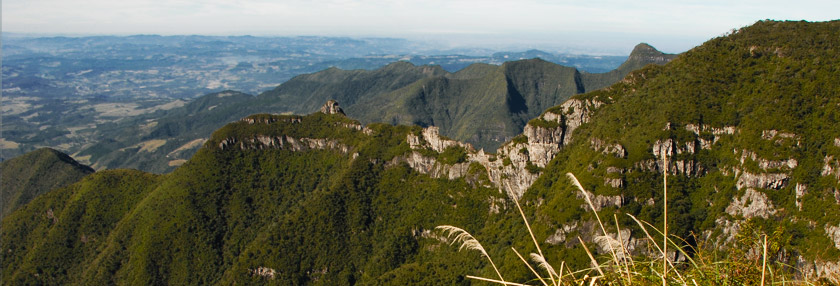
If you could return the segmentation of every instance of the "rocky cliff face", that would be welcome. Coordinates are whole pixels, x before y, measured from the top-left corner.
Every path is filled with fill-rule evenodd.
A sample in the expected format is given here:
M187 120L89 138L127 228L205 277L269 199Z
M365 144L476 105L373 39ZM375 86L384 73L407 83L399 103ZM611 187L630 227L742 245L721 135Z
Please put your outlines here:
M591 115L602 103L597 101L572 99L561 105L562 113L546 112L525 127L523 134L499 148L495 154L488 154L481 150L477 151L470 145L441 137L437 127L428 127L419 135L409 134L406 139L412 149L427 149L439 152L451 147L462 147L469 153L466 162L452 165L443 164L434 159L415 152L394 160L407 162L416 171L436 177L447 177L451 179L465 176L470 164L477 163L484 167L490 182L502 192L517 198L521 197L525 192L541 174L543 169L565 145L572 141L572 135L575 129L589 121ZM617 152L611 148L609 152Z
M338 114L345 115L344 111L340 108L338 102L334 100L329 100L320 108L320 112L322 113L329 114Z
M779 192L794 186L796 206L801 212L805 196L812 192L806 184L792 181L792 173L801 166L797 157L771 156L748 149L735 148L728 152L734 159L713 168L702 164L696 159L699 153L720 150L722 142L731 142L739 136L744 136L737 127L667 123L663 131L685 130L696 137L666 138L651 142L645 151L647 159L632 162L629 166L605 166L602 173L603 185L620 191L609 195L593 191L580 192L575 195L577 199L590 198L597 212L605 208L620 208L632 202L647 206L655 205L654 199L642 200L625 196L622 191L627 185L624 177L634 172L668 172L669 176L702 177L714 172L730 178L736 192L723 208L725 215L714 220L717 232L707 231L702 234L703 239L725 245L731 245L745 223L752 218L773 219L787 212L771 199L770 192ZM464 178L469 182L497 188L502 193L519 199L529 189L556 155L573 142L577 142L573 132L591 121L594 113L605 104L595 98L583 99L576 98L546 112L527 124L522 134L502 146L493 154L476 149L471 145L441 136L438 127L429 127L410 132L403 140L410 150L384 163L386 168L400 164L406 164L417 172L437 178L457 179ZM227 138L218 142L218 148L262 149L276 148L296 151L317 150L333 150L357 158L354 147L340 140L331 138L298 137L286 135L256 135L245 138ZM568 235L578 235L587 241L595 242L604 252L613 244L620 244L635 254L646 255L645 240L628 230L604 236L592 220L562 224L544 241L553 245L569 244ZM589 137L584 144L601 156L627 161L630 150L615 139ZM760 139L775 144L799 144L800 136L793 133L774 130L761 131ZM820 174L840 181L840 163L830 153L826 158ZM826 261L813 264L804 264L804 275L824 275L831 272L836 262ZM289 124L302 124L301 117L275 118L249 117L241 120L248 124L271 124L281 120ZM372 136L374 132L358 123L340 122L333 127ZM840 225L833 224L822 226L827 236L840 248ZM457 162L443 162L440 155L453 148L460 150L466 155ZM324 114L341 114L337 102L330 101L321 109ZM840 191L832 189L834 196L840 206ZM578 208L587 212L592 208L583 202ZM677 252L667 254L676 260L683 259ZM499 204L493 206L497 212ZM835 144L840 147L839 138Z

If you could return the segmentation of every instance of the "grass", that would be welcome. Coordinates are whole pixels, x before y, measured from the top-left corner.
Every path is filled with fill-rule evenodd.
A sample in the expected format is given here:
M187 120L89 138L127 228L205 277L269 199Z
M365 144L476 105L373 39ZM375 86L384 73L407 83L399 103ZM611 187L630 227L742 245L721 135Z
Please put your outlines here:
M725 255L719 255L718 250L708 250L700 244L693 246L685 239L668 234L667 218L660 231L650 223L637 219L634 215L627 214L641 229L653 254L648 256L633 256L623 243L617 214L613 215L618 240L608 233L589 196L573 174L567 173L569 179L584 195L586 202L593 212L604 235L595 237L595 242L604 249L609 249L608 259L600 261L594 256L582 239L578 236L578 240L591 261L591 267L577 270L569 269L563 260L558 270L548 263L516 196L511 196L528 230L537 252L529 254L530 262L514 248L510 248L536 278L528 282L522 283L506 281L479 241L463 229L447 225L436 227L447 235L440 238L452 244L460 244L459 250L464 249L477 250L490 262L499 279L466 275L470 279L504 285L533 285L528 283L538 283L545 286L576 285L689 285L819 285L814 282L792 279L794 267L778 263L768 265L767 235L763 234L755 241L760 243L762 253L760 262L741 256L731 251ZM667 170L664 180L664 216L667 217ZM668 255L668 249L673 249L674 257L678 251L686 261L676 261ZM663 238L660 244L655 241L654 236ZM695 235L695 242L700 240Z

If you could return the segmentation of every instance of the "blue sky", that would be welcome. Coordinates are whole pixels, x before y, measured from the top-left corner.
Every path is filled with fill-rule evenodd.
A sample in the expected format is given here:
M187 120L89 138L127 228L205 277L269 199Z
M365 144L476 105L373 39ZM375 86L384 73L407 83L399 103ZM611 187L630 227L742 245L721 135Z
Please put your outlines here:
M636 43L647 42L666 52L681 52L732 29L749 25L762 19L823 21L839 18L840 5L836 0L762 1L640 1L593 0L585 1L505 0L428 0L420 1L398 0L387 1L373 0L165 0L2 0L2 30L6 32L77 35L104 34L128 35L132 34L273 35L313 35L367 37L395 37L436 41L454 46L473 46L533 48L551 49L556 48L589 49L607 52L628 52Z

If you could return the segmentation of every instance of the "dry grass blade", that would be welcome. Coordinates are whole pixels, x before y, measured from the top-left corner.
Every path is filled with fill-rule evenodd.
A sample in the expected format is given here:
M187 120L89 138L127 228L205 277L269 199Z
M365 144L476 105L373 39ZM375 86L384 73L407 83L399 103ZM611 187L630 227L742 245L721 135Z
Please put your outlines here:
M632 277L629 266L632 264L635 272L635 265L632 259L629 252L625 246L623 238L621 234L621 229L618 223L616 214L614 214L614 220L616 227L617 236L621 246L623 261L625 267L625 271L627 275L627 283L632 286ZM629 237L628 240L629 243Z
M467 278L472 279L478 280L495 283L505 285L524 286L529 286L529 285L518 283L502 281L488 278L466 275Z
M566 261L561 261L560 271L559 274L558 278L557 285L561 285L559 284L562 283L564 270L565 262ZM575 278L573 277L572 277L573 279Z
M590 198L588 193L582 186L575 176L571 173L566 173L567 176L577 188L581 191L584 196L586 201L589 205L595 215L604 235L605 236L609 237L608 233L607 233L603 224L597 212L595 207ZM608 244L612 257L616 265L621 265L612 244Z
M481 244L470 234L466 231L460 228L454 226L445 225L434 228L440 230L445 233L447 238L451 240L450 244L461 243L459 247L459 251L466 248L472 250L476 250L480 252L482 256L486 257L491 264L498 276L500 280L504 282L504 280L497 267Z
M667 185L668 167L667 152L663 152L663 179L664 183L663 192L663 207L664 211L663 228L663 250L662 252L666 255L663 255L663 286L666 286L667 274L668 270L667 269L668 262L667 253L667 242L668 238L667 221L668 223L667 214L667 205L668 201L667 196Z
M766 268L767 252L767 235L764 235L763 246L762 272L761 281L761 286L765 286L765 272Z
M536 277L541 281L543 285L548 286L547 282L539 275L536 271L522 256L515 248L511 247L511 248L514 252L520 259ZM558 283L554 283L555 286Z
M545 258L535 253L531 253L530 256L531 260L537 263L539 267L547 271L550 275L554 276L558 276L557 273L553 267L547 262Z
M621 249L621 242L611 236L597 236L594 238L594 242L599 245L603 249ZM618 254L617 252L616 256L617 260L621 261L625 259L624 254ZM619 265L621 264L616 264Z
M540 256L544 256L541 250L541 248L535 237L528 221L519 203L518 199L515 195L509 192L509 194L514 201L517 208L525 224L528 231L537 250L540 255ZM554 279L550 276L551 279L554 284ZM508 189L513 189L509 186L508 184Z
M637 223L648 238L656 248L660 253L661 255L665 256L665 254L655 241L651 236L644 225L646 224L661 234L664 234L647 222L643 222L639 220L633 215L627 214L629 216ZM687 253L684 252L681 247L676 247L677 250L684 254L695 267L698 267L693 260L691 260ZM679 280L681 280L683 284L687 284L681 274L677 271L676 273ZM671 260L663 258L665 262L673 268L674 268L673 262ZM666 237L666 241L669 241Z
M674 248L678 252L684 255L685 258L696 268L701 268L697 264L695 260L691 258L691 257L683 248L678 246L674 241L669 238L667 240ZM630 216L640 225L647 234L647 231L644 226L642 226L642 223L648 226L654 230L661 235L665 235L651 224L645 221L640 221L631 215ZM669 261L669 265L674 268L674 263ZM648 235L649 239L653 242L652 238ZM659 246L654 243L654 245ZM685 242L685 240L682 241Z
M597 261L591 253L587 246L585 244L583 240L578 236L578 237L580 243L583 247L589 257L591 261L591 263L596 269L599 273L601 276L605 276L605 275Z

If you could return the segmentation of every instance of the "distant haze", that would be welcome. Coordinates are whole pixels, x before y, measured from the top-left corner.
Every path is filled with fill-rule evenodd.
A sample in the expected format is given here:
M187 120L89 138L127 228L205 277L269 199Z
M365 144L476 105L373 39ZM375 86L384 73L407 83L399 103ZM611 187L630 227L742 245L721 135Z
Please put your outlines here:
M481 47L497 49L517 49L536 48L555 51L575 51L627 55L636 43L646 42L666 52L682 52L735 28L746 26L763 19L823 21L838 17L839 4L834 0L774 1L662 1L633 1L599 0L586 1L508 0L426 0L422 1L340 0L282 0L168 0L4 0L2 4L2 32L28 33L46 35L96 35L103 34L126 35L130 34L275 35L283 36L302 35L367 37L393 37L431 41L451 47Z

